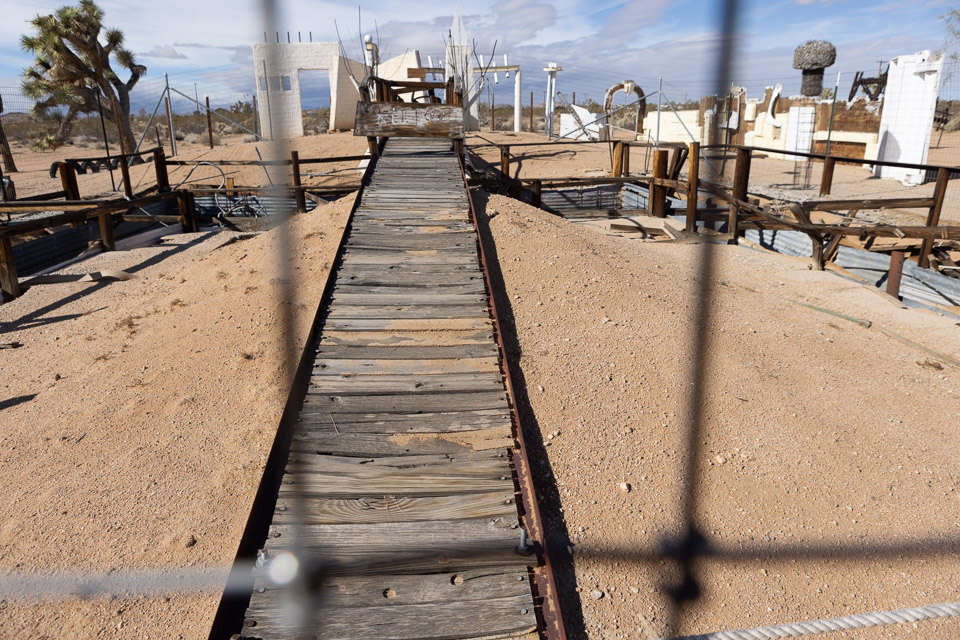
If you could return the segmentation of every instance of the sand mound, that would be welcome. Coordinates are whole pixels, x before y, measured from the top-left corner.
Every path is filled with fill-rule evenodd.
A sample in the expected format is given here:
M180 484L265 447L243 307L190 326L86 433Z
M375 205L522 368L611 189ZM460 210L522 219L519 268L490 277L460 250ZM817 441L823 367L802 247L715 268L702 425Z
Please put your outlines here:
M106 572L230 565L286 398L282 383L288 372L280 355L282 325L278 309L280 228L245 240L226 233L169 236L162 246L101 255L70 267L71 274L120 269L136 276L129 280L34 285L23 297L0 307L4 342L19 341L24 347L0 351L3 392L0 415L0 457L5 471L0 480L4 516L0 531L0 572L23 571ZM72 632L80 637L205 637L220 594L218 590L202 595L111 600L99 598L42 604L0 603L0 637L42 637ZM296 288L294 342L299 356L353 198L349 197L295 218L290 225L290 263Z
M875 331L794 305L791 298L873 320L956 358L960 349L955 319L895 307L861 286L830 273L808 271L807 261L719 245L711 339L698 518L704 532L725 548L878 545L955 536L960 515L954 466L959 450L955 433L960 404L957 369L925 365L926 356ZM656 638L664 634L670 566L629 557L632 549L654 550L678 523L683 444L682 422L691 368L688 353L697 245L642 243L567 222L503 196L490 196L486 209L506 287L507 322L515 324L520 353L516 355L534 415L523 415L532 441L545 517L556 533L569 535L572 557L556 558L571 638L581 624L591 638ZM705 562L699 575L705 596L688 611L681 632L697 633L953 601L960 570L950 557L821 560L815 550L810 559L757 562ZM927 638L956 638L960 624L950 621L921 623L918 633ZM907 625L847 634L859 638L896 638L913 631Z

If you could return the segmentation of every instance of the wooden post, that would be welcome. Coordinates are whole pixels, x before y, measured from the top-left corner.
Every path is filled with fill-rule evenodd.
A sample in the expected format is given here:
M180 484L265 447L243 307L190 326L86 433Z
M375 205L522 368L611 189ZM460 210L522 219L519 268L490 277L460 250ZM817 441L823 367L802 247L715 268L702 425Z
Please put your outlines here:
M500 146L501 156L501 171L505 178L509 178L510 174L509 166L510 160L510 146Z
M126 155L122 155L119 159L124 191L125 196L129 199L133 199L133 192L129 168L129 159Z
M214 149L214 141L212 127L212 117L210 109L210 103L209 98L210 97L206 96L206 116L208 128L209 145L210 149Z
M833 175L834 175L835 159L829 156L824 159L822 171L820 191L820 195L827 195L831 194Z
M101 249L104 251L114 251L116 248L112 217L111 213L103 213L98 216L99 224Z
M945 199L945 195L950 174L950 170L946 168L939 168L937 175L937 179L933 195L934 203L929 210L926 222L926 227L934 227L938 225L941 213ZM933 247L933 238L928 238L923 240L921 247L918 263L921 268L929 268L929 255Z
M611 175L614 177L622 177L622 161L623 163L622 145L622 141L615 141L614 144L612 156L612 171Z
M732 195L735 200L746 201L747 198L751 156L749 149L737 148L736 161L734 176ZM731 235L730 244L737 244L739 235L739 207L731 204L729 214L728 231Z
M574 90L572 93L572 104L576 105L576 93Z
M300 164L298 151L294 150L291 153L291 162L293 185L295 191L296 209L298 213L302 213L306 212L305 198L305 194L302 188Z
M235 186L235 181L233 177L227 177L225 180L225 190L226 188L225 195L228 197L232 197L236 194L232 190Z
M495 112L495 92L492 85L490 85L491 89L490 90L491 101L490 110L490 123L491 131L496 131Z
M891 255L886 288L886 293L899 300L899 295L901 283L903 266L905 255L904 251L893 251Z
M667 206L666 193L666 187L651 182L649 202L650 213L654 216L660 218L666 217ZM653 166L653 175L654 179L666 179L667 174L668 154L668 150L664 149L654 151Z
M686 213L686 225L685 230L690 233L696 233L697 210L698 202L699 176L699 168L700 142L692 142L689 146L688 187Z
M534 130L534 93L532 90L530 93L530 104L529 131L532 133Z
M13 253L11 239L7 235L0 238L0 290L5 298L10 300L21 295L21 289L19 285L16 266Z
M167 119L168 124L172 122L171 109L170 101L168 96L164 97L165 104L165 108ZM168 133L171 146L172 154L175 147L174 132L172 127L169 127Z
M157 187L159 192L166 192L170 190L170 185L166 162L165 153L161 147L154 152L154 161Z
M81 200L80 195L75 168L72 164L65 162L58 162L58 170L60 174L62 188L66 193L66 200Z
M621 142L621 149L622 156L621 167L621 174L624 176L629 176L630 172L630 151L631 145L627 142Z
M371 157L378 157L378 149L377 138L374 136L368 136L367 139L368 143L368 147Z
M541 196L542 192L542 182L539 180L535 180L532 185L533 199L532 205L538 208L541 208L542 200Z
M185 232L196 232L198 228L196 217L195 202L192 194L188 191L178 191L178 207L180 216L180 220Z

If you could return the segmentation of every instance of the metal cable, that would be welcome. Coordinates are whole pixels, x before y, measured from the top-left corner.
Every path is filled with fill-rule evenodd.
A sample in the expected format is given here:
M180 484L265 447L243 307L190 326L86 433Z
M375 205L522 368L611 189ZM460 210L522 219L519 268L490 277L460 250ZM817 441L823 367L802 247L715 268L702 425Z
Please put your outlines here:
M960 602L952 602L890 611L859 614L841 617L800 622L795 622L778 625L736 630L730 630L678 637L672 640L773 640L815 634L897 624L902 624L940 618L960 617Z

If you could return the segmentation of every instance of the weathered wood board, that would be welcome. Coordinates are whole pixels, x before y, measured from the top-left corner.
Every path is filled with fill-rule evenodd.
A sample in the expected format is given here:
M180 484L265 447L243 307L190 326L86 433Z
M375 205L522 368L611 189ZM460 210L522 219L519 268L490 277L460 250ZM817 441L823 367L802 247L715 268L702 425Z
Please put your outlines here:
M359 101L357 105L354 136L405 137L424 137L458 139L464 139L463 106L431 104L405 103L383 103Z

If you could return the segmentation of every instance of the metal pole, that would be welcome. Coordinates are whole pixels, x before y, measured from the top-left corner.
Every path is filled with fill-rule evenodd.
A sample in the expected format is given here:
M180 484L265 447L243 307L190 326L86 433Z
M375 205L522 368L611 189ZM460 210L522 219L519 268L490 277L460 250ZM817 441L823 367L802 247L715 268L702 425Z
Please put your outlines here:
M168 100L170 100L170 108L167 113L168 117L168 123L170 134L172 156L177 156L177 149L176 145L172 102L170 94L170 90L168 74L164 72L165 82L165 89Z
M522 94L521 71L518 69L515 73L514 102L514 131L519 133L522 129L521 125L522 107Z
M838 91L840 83L840 72L838 72L836 82L831 109L830 120L826 145L825 156L830 154L831 141L837 98Z
M96 94L104 144L111 180L112 190L116 191L116 185L114 177L113 169L104 119L102 111L102 106L99 89Z
M196 82L194 83L195 91L195 100L197 104L199 104L199 100L198 87ZM196 115L200 115L200 112L198 108L196 111Z
M658 84L658 97L657 118L657 122L656 149L659 149L660 137L661 120L662 100L662 77L659 77Z

